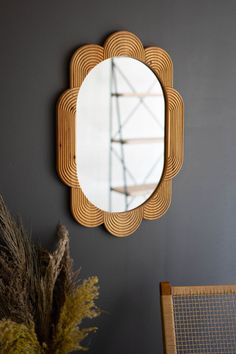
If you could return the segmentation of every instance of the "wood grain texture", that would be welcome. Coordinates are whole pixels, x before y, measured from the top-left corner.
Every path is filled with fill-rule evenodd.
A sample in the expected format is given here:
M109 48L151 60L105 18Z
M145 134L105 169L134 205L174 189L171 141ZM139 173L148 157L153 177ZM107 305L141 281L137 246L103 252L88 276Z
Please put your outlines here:
M215 285L195 286L173 286L171 287L173 296L178 296L197 295L210 295L215 294L213 295L220 294L236 294L236 284L231 284L233 285Z
M79 183L77 178L77 174L75 152L75 120L76 104L78 92L78 88L74 88L66 91L61 97L58 104L57 125L57 167L59 175L63 182L67 185L71 187L78 187Z
M183 101L180 95L172 88L173 84L173 65L169 56L163 49L155 47L144 48L138 37L131 33L126 31L120 31L109 36L105 42L104 47L94 44L84 45L76 51L72 58L70 68L70 89L66 91L59 99L57 112L57 168L59 176L65 184L71 187L71 207L74 218L81 224L88 227L93 227L104 224L106 228L112 235L120 237L131 235L139 226L142 219L153 220L162 216L167 210L171 203L172 183L172 179L179 171L183 162L183 138L184 134L183 115ZM156 189L148 200L143 204L133 210L127 212L113 213L106 212L98 208L91 203L84 194L80 187L77 172L75 150L75 127L76 107L78 94L80 87L88 73L98 64L102 61L113 56L127 56L141 61L149 66L160 80L165 96L166 107L165 120L165 154L164 171L161 180Z
M104 59L117 56L127 56L145 62L145 52L142 43L137 36L132 33L125 31L120 31L114 33L109 36L105 42L104 47Z
M161 307L162 323L163 333L164 353L167 354L177 354L176 343L175 329L174 320L174 316L173 301L171 291L173 290L168 282L164 282L160 284L160 288L161 298L160 297Z
M152 68L152 69L157 75L163 86L168 87L173 87L173 65L172 61L170 57L166 51L160 48L156 47L149 47L145 49L145 55L146 61L145 59L146 64Z
M142 221L143 217L143 209L141 206L137 208L127 212L115 213L111 213L105 212L104 224L106 228L109 232L115 236L122 237L131 235L138 228Z
M165 179L171 179L177 175L181 168L183 163L184 155L184 110L183 99L177 91L172 88L166 88L166 99L168 110L168 127L167 138L168 140L167 147L165 177Z
M88 227L95 227L100 225L103 224L104 220L104 212L92 204L87 198L84 194L81 188L72 188L71 191L71 207L72 213L75 219L82 225Z
M88 44L90 45L85 45L80 48L76 51L72 57L71 61L70 70L70 84L71 88L80 87L82 83L86 76L89 72L92 69L103 60L104 60L104 51L103 47L100 46L95 44Z
M150 220L154 220L160 218L167 211L169 207L171 202L172 188L172 182L164 179L162 177L161 181L154 192L151 196L144 204L144 219Z

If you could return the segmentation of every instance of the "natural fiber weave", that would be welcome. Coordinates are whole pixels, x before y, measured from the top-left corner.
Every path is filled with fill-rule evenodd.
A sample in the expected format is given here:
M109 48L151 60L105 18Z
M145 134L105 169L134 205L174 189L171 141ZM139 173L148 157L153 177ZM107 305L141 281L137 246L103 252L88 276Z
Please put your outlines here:
M170 287L170 294L162 296L162 298L170 298L172 306L171 312L173 313L171 325L164 327L164 331L173 333L164 333L164 337L166 341L166 353L189 354L219 354L236 353L236 285L228 286L175 287ZM164 300L162 302L163 319L165 319L170 310L166 308ZM168 341L170 337L174 339L174 350L170 348Z
M220 294L215 295L205 295L173 296L174 316L177 354L197 353L236 353L236 294Z

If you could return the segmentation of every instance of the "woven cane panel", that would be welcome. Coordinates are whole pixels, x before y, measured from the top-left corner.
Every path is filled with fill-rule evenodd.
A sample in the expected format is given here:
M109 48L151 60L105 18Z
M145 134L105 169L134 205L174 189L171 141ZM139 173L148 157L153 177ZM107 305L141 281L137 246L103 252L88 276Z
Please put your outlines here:
M215 295L212 291L211 295L205 293L182 295L173 295L174 320L175 324L176 347L178 354L185 354L198 353L205 354L236 353L236 296L235 292L226 294L217 292Z

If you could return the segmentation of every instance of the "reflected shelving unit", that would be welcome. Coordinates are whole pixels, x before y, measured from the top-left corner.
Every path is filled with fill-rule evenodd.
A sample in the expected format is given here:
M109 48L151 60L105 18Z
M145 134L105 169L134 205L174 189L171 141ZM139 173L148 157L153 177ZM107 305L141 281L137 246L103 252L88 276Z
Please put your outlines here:
M145 137L126 137L125 131L127 123L133 118L134 118L137 111L141 106L147 111L149 116L160 126L160 122L157 116L148 105L146 98L151 97L164 97L161 93L151 92L156 82L152 83L146 92L137 92L132 83L113 58L111 62L110 85L110 115L109 158L109 210L112 211L113 203L113 193L118 193L124 195L124 209L125 211L129 210L131 205L136 197L141 196L147 197L155 188L157 184L148 182L151 176L156 167L160 162L162 155L157 154L157 158L148 171L140 183L129 168L126 157L126 146L137 145L164 144L164 137L157 137L153 136ZM124 118L121 108L121 100L124 98L130 99L134 98L138 99L132 110ZM113 158L119 161L122 172L122 185L114 185L113 166ZM118 88L118 75L123 79L130 91L131 92L120 92ZM114 133L114 126L116 126L116 129Z

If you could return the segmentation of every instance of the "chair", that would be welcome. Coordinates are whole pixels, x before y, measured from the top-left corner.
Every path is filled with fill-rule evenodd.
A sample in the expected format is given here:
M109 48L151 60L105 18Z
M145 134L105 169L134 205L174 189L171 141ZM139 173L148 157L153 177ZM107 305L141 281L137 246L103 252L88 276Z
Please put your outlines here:
M167 282L160 283L162 319L164 344L164 350L165 354L205 354L236 353L236 285L196 286L172 286Z

